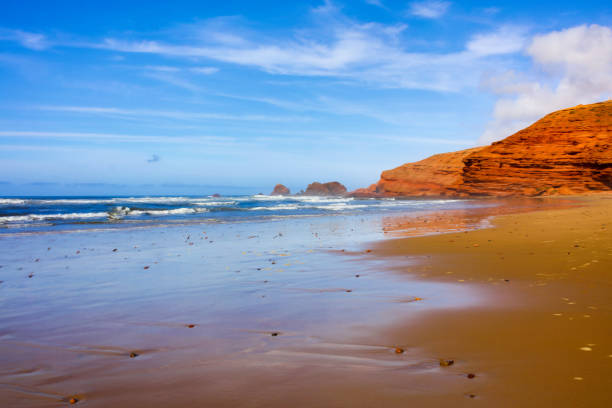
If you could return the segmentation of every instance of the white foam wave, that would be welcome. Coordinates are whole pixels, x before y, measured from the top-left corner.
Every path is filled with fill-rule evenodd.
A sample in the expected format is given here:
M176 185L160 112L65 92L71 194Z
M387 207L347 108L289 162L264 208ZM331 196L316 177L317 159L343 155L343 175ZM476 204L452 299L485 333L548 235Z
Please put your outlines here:
M335 204L326 205L310 206L305 208L313 208L326 210L337 211L347 210L360 208L364 208L369 207L369 205L363 204L353 204L337 203L333 203Z
M266 207L261 207L263 206L257 207L253 207L249 209L250 211L269 210L267 211L282 210L292 210L300 208L300 206L296 204L291 204L287 205L281 205Z
M178 209L164 210L130 210L128 215L135 215L133 216L144 215L156 216L165 215L179 215L186 214L203 213L209 211L204 208L176 208Z
M0 205L20 205L25 204L25 200L21 199L1 198L0 199Z
M0 223L13 222L42 221L52 220L69 219L81 219L102 218L106 218L109 214L105 212L96 212L94 213L76 213L54 214L32 214L16 216L4 216L0 217Z
M194 201L192 204L199 206L223 206L232 205L236 204L236 201L210 201L206 202L198 201Z
M339 197L317 196L296 196L292 198L298 201L312 203L347 203L355 199L351 197Z

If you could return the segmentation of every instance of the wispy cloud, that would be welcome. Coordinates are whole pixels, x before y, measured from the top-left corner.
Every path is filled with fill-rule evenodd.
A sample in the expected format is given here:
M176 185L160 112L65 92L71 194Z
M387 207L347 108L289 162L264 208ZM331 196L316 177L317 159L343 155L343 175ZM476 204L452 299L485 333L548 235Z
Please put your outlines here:
M122 143L152 143L208 147L215 146L235 148L235 147L249 145L261 147L261 143L268 142L275 144L280 140L286 141L289 136L293 140L311 143L327 145L332 142L342 145L349 139L352 143L370 144L379 141L384 141L409 145L416 142L426 144L460 146L474 146L474 140L431 137L408 136L404 134L396 134L364 132L308 131L294 131L286 130L266 132L277 136L259 136L240 139L233 137L206 135L178 136L167 136L80 132L42 131L21 131L0 131L0 138L25 139L68 140L81 143L112 141ZM11 151L22 149L43 151L56 148L63 150L64 146L2 144L0 150ZM250 152L244 151L245 155Z
M290 31L284 36L270 35L265 32L251 30L238 18L216 18L181 28L173 34L166 35L164 40L144 38L135 34L124 37L110 37L99 40L55 43L59 46L101 49L115 53L150 54L191 61L209 60L255 68L271 74L292 76L331 77L349 81L365 82L372 86L387 88L422 89L441 91L454 91L477 86L480 73L487 68L487 59L518 51L520 36L513 31L479 34L473 37L463 50L445 53L429 52L411 52L405 40L407 25L401 24L362 23L346 16L330 1L311 10L311 26ZM145 73L148 77L194 91L201 90L196 83L179 75L185 71L209 75L217 72L217 68L208 66L177 69L171 66L149 66ZM420 16L439 17L449 8L450 2L435 1L412 3L411 10Z
M411 3L409 9L410 14L420 17L425 18L432 19L436 19L442 17L448 10L451 5L451 3L447 1L430 0L426 1L420 1Z
M383 8L385 8L385 7L381 0L365 0L366 3L371 5Z
M37 33L28 32L20 30L0 29L0 40L10 41L14 41L20 43L24 47L34 50L42 50L47 48L51 45L45 35Z
M0 131L0 138L16 138L20 139L27 138L31 138L61 140L73 140L79 142L89 142L106 141L136 143L156 143L179 144L202 144L206 145L215 144L232 144L236 142L236 138L204 135L195 136L164 136L142 135L119 134L109 133L81 132L38 131ZM31 147L44 149L50 146L27 146ZM7 149L11 150L15 146L9 145L4 145Z
M258 68L272 74L343 78L389 88L405 88L455 91L467 86L477 86L479 74L486 65L486 57L519 51L519 47L515 45L519 36L513 35L502 44L502 35L513 34L510 30L491 39L486 33L474 38L463 51L448 53L416 53L405 50L401 37L406 28L405 24L387 25L375 23L360 24L330 11L326 18L334 20L329 28L297 31L293 37L278 39L254 34L255 40L245 37L237 42L235 33L229 43L213 43L181 44L144 40L138 41L123 39L109 38L90 46L116 52L153 54L181 58L206 58L228 63ZM217 31L208 35L209 27L205 26L201 28L203 38L220 38ZM222 28L216 23L214 30L241 31L226 27ZM492 48L498 44L504 45L496 49Z
M475 55L483 56L517 53L523 49L527 40L526 35L527 29L517 26L501 26L498 30L488 33L483 33L473 36L467 44L466 49Z
M247 114L241 115L218 113L155 110L145 109L128 109L113 107L75 106L40 106L35 108L37 109L49 111L66 112L95 115L100 115L131 118L146 117L151 117L181 120L220 120L243 121L285 122L308 121L311 119L304 116L282 116L260 115Z
M152 158L147 159L147 163L155 163L160 161L160 157L156 154L154 154L150 157Z

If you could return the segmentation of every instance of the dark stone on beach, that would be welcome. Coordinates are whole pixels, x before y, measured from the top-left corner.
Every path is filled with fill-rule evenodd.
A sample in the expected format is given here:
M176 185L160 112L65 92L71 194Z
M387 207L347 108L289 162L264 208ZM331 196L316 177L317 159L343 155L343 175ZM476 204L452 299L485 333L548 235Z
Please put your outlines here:
M395 353L397 354L401 354L404 353L405 350L404 349L400 347L396 347L395 349Z
M115 248L111 251L113 252L117 252L118 250L119 249Z
M139 354L134 352L131 352L129 356L131 358L135 358L139 356Z
M358 278L361 276L358 274L357 274L354 276Z
M278 336L280 334L277 332L272 332L270 335L274 337Z
M468 373L470 374L467 374L467 378L472 379L476 377L476 375L472 373Z
M504 279L505 282L509 282L509 279Z
M28 278L32 278L34 275L34 273L30 273L28 276Z
M440 359L439 362L440 366L445 367L450 366L454 364L454 360L450 359Z
M150 266L144 266L143 270L144 269L147 270L148 268L149 270Z
M75 397L73 397L69 399L69 403L71 404L75 404L80 401Z
M195 326L195 324L188 324L187 327L190 328L194 328Z
M347 289L346 291L347 293L351 293L353 291L351 289Z

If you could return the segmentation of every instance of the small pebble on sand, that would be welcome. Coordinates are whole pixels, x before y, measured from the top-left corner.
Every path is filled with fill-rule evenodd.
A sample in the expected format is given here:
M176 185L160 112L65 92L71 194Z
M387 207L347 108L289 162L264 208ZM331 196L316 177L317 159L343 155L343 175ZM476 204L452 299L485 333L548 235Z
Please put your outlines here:
M405 350L404 349L400 347L396 347L395 349L395 353L397 354L401 354L404 353Z
M450 359L440 359L439 362L440 366L445 367L450 366L454 364L454 360Z
M139 354L134 352L131 352L129 356L131 358L135 358L139 356Z
M470 374L467 374L467 378L472 379L476 377L476 375L472 373L468 373Z

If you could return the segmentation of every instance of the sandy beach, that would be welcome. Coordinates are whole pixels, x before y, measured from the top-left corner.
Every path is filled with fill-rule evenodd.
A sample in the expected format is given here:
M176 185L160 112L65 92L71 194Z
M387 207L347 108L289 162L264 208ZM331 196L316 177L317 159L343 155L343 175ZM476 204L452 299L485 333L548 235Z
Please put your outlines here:
M420 406L573 407L607 407L611 401L612 327L610 295L612 196L510 201L500 206L393 217L344 217L224 226L186 226L131 230L3 237L2 270L2 293L0 399L11 407L102 406L156 407L169 406L259 407L264 406L393 407L416 403Z
M415 325L397 325L385 333L395 342L416 345L430 355L455 359L455 364L448 370L462 378L471 372L476 376L460 387L466 396L475 398L482 406L513 407L520 406L603 407L612 405L612 377L609 373L612 362L612 307L611 303L612 271L612 196L574 198L579 208L557 209L498 216L491 220L494 228L466 232L390 241L378 245L374 253L382 257L418 256L422 261L417 267L395 269L400 273L407 273L429 281L454 282L482 288L489 298L486 306L473 309L434 311Z

